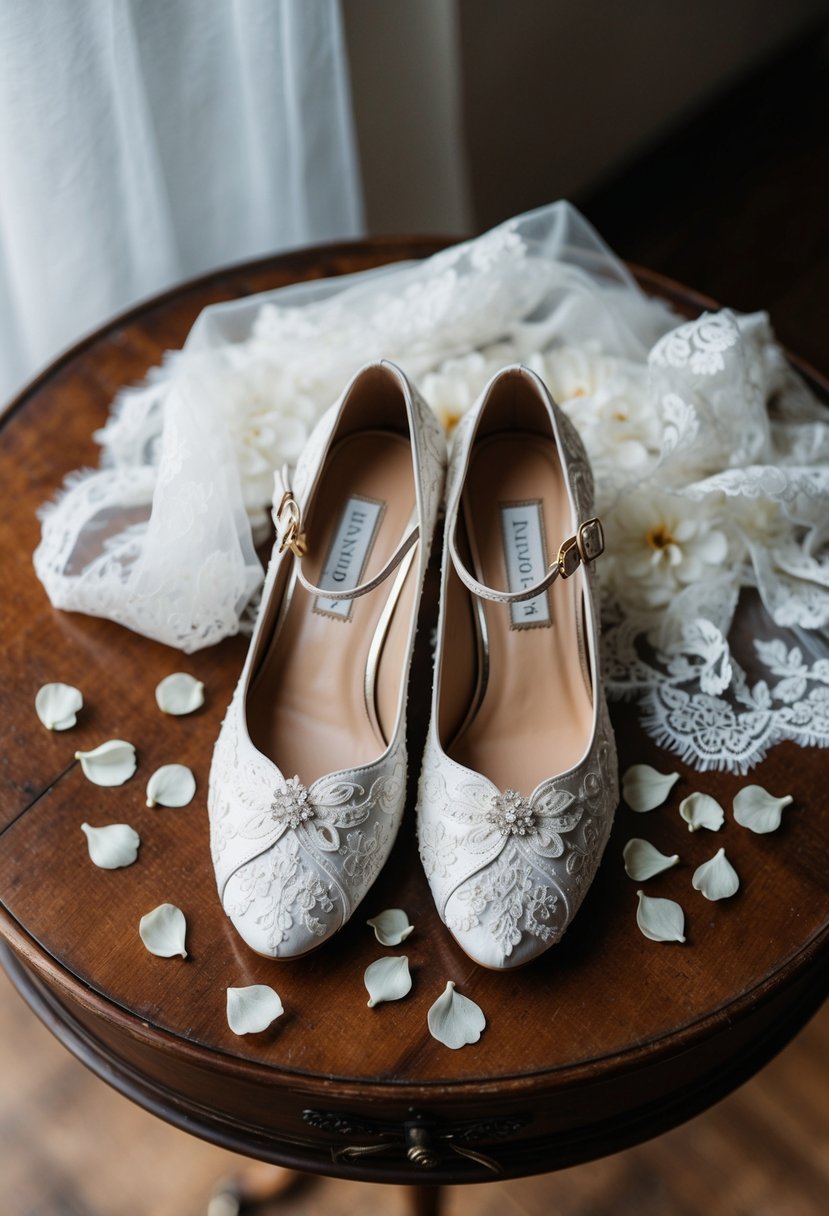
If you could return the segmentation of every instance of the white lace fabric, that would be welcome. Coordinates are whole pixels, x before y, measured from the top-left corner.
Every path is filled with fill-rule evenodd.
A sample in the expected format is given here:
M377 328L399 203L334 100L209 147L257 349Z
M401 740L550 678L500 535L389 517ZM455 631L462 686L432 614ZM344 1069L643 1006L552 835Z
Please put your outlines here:
M140 387L121 392L101 433L101 469L71 476L57 501L45 509L35 567L54 605L106 617L190 653L236 631L262 577L253 542L265 525L274 468L296 461L314 423L358 367L371 359L391 357L414 379L448 431L452 429L499 366L522 361L542 376L585 443L595 474L598 513L606 524L607 550L601 561L606 689L610 698L639 697L646 730L696 767L745 772L782 738L813 747L829 745L829 414L788 364L763 313L741 316L725 310L687 322L641 292L626 269L571 206L558 202L421 262L283 289L205 309L184 346Z

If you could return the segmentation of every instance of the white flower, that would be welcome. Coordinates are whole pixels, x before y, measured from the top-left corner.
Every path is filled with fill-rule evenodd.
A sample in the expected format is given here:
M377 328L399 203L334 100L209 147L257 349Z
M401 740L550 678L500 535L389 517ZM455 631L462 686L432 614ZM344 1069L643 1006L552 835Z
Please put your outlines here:
M254 514L270 503L274 468L296 462L321 411L321 407L311 386L304 384L288 372L263 359L251 359L247 353L244 357L228 357L228 364L215 371L214 391L220 395L238 465L245 504L248 511Z
M725 561L728 554L728 543L725 533L714 526L715 516L705 502L693 503L666 495L641 492L622 500L606 521L609 576L615 593L620 603L647 609L664 608L683 587L709 579Z
M644 383L636 385L631 379L619 379L599 388L590 400L585 402L577 414L570 414L578 425L593 462L627 470L642 469L660 450L662 435L662 424L647 395Z
M527 361L548 385L554 398L578 429L594 464L607 464L624 469L640 469L653 456L659 453L662 440L662 422L650 398L648 372L643 365L601 354L594 343L580 347L561 346L543 355L532 356Z
M544 379L557 403L565 406L584 398L592 398L599 388L610 379L618 361L600 354L597 343L588 343L582 347L560 346L550 351L532 356L525 361Z

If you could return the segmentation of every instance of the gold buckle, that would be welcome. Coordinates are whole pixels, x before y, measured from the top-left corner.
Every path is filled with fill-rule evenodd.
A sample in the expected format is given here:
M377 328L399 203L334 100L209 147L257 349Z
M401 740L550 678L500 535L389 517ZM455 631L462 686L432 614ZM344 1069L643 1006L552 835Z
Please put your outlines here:
M577 536L572 536L563 542L560 547L557 559L558 574L564 579L570 577L579 566L581 559Z
M283 495L278 508L274 512L274 519L279 540L279 548L277 552L281 555L288 548L298 557L304 556L307 551L307 545L305 533L301 528L301 515L299 506L290 490L286 490Z
M580 525L577 532L577 542L582 561L587 562L592 561L603 553L605 546L604 534L602 524L596 516L587 520Z
M564 579L570 577L582 562L590 562L600 555L604 550L605 545L603 529L600 521L596 516L579 525L576 534L563 542L559 550L557 561L558 574Z

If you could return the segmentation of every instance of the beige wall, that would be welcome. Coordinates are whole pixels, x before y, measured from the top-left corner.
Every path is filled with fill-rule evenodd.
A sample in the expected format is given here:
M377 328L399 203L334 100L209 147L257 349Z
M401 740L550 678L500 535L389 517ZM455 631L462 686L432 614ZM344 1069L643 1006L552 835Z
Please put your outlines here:
M455 0L342 0L351 72L351 82L363 174L368 233L413 232L452 233L469 231L472 223L463 134L458 11Z
M828 8L823 0L504 0L343 0L365 189L369 232L457 232L484 228L501 218L593 185L797 33Z

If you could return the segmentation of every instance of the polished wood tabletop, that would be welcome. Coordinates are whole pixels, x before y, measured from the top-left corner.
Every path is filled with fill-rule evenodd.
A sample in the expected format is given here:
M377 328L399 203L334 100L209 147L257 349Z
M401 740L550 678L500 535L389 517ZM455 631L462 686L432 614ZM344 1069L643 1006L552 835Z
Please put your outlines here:
M280 964L253 955L237 937L218 903L208 849L206 790L212 745L244 657L242 637L188 657L106 621L52 609L30 562L40 533L36 513L70 470L98 463L92 432L104 422L113 397L182 343L201 308L210 303L311 278L339 274L431 252L442 242L382 239L290 253L222 271L168 292L115 320L58 360L13 402L2 426L3 681L0 690L3 736L0 782L0 924L4 965L27 1002L73 1052L115 1087L171 1123L254 1157L313 1171L383 1181L468 1181L546 1171L602 1155L666 1130L714 1102L753 1073L799 1029L829 991L829 819L826 800L827 754L780 744L750 778L795 800L778 833L759 837L728 822L723 834L689 833L675 808L692 789L713 793L727 809L745 778L695 773L644 736L631 703L613 707L622 769L638 761L682 774L668 804L647 820L621 806L603 864L578 917L560 944L516 974L483 970L465 956L438 920L416 852L411 794L405 824L388 864L350 924L313 956ZM649 882L648 893L678 899L687 912L686 944L656 944L636 929L636 887L622 867L623 844L642 834L683 863ZM405 945L415 984L406 1000L367 1009L363 969L382 953L365 919L392 905L406 909L416 929ZM449 979L484 1009L488 1025L479 1042L453 1053L429 1036L425 1014ZM279 990L286 1013L264 1034L237 1038L225 1022L226 987L266 983ZM107 790L90 785L72 756L109 738L129 739L138 748L139 772L125 786ZM188 920L188 959L159 959L146 952L136 932L140 916L167 900L181 906ZM90 863L80 824L130 823L142 837L139 861L127 869L104 872ZM428 634L435 607L435 578L424 603L413 674L409 778L416 780L430 681ZM72 731L48 733L34 714L35 691L50 680L74 684L84 692L85 706ZM149 809L144 784L155 768L170 761L188 764L198 780L196 799L184 809ZM691 889L690 876L723 843L743 882L736 898L712 905ZM188 718L166 718L155 706L154 687L175 670L189 671L206 685L206 705ZM706 302L642 270L641 284L691 314Z

